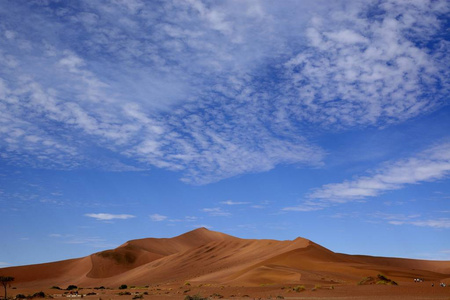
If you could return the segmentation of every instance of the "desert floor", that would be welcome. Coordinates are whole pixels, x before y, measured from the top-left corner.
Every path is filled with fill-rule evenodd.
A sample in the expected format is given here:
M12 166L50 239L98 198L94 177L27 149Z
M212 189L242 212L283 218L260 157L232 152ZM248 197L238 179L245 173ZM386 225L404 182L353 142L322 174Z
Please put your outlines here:
M189 285L162 285L121 289L108 289L80 288L77 296L75 293L71 294L64 290L59 290L48 288L24 288L16 287L9 290L8 296L16 296L17 294L32 295L37 292L42 291L46 294L46 298L52 297L55 299L73 299L106 300L113 299L118 300L147 299L183 299L188 295L199 295L206 298L213 299L338 299L342 300L353 299L392 299L396 300L405 299L441 299L450 300L450 287L439 287L439 284L432 287L430 282L425 282L421 283L408 283L398 286L371 285L365 286L305 286L305 290L299 291L294 290L295 286L270 285L253 287L240 287L213 285L204 284L200 285L195 284ZM125 295L119 295L119 293L125 293Z

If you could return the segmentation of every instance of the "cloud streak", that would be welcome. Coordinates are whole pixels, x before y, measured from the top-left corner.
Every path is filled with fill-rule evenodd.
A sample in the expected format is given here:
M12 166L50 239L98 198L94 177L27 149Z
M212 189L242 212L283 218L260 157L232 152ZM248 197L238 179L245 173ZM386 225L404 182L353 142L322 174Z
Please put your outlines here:
M215 208L204 208L203 207L202 212L204 212L211 216L216 217L226 217L231 216L231 213L228 212L223 210L222 208L217 207Z
M163 215L157 214L153 214L149 216L152 221L156 222L160 222L165 220L169 217Z
M297 206L283 208L282 211L299 211L306 212L320 210L339 204L355 201L360 201L368 198L375 197L386 192L403 188L408 185L417 184L421 184L425 182L431 182L443 179L448 178L450 174L450 142L442 142L406 159L402 159L397 161L384 163L381 167L368 173L368 175L355 177L353 180L349 180L339 183L326 184L307 195L307 200Z
M136 217L134 215L124 214L118 214L100 213L91 213L83 215L87 217L93 218L99 221L103 221L120 220L124 220L134 218Z
M394 162L384 164L380 169L374 171L368 176L364 176L358 177L352 180L334 184L327 184L312 192L308 197L312 199L322 199L337 203L377 196L386 191L399 189L409 184L416 184L439 180L448 177L450 173L450 143L446 142L429 148L415 156Z
M224 201L220 202L221 204L233 206L234 205L243 205L250 204L250 202L238 202L230 200L226 200L228 201Z
M428 227L438 229L446 229L450 228L450 219L446 218L421 218L421 215L417 214L410 215L394 214L389 214L379 213L374 216L380 218L388 222L389 224L398 226L403 225L411 225L421 227Z

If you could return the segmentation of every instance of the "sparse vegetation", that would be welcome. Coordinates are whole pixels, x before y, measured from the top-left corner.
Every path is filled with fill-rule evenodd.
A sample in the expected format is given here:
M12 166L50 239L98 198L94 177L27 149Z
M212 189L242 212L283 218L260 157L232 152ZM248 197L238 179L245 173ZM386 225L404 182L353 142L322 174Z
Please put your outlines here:
M70 285L65 289L69 291L71 290L75 290L79 288L75 285Z
M300 292L306 290L305 286L301 285L302 286L297 286L293 288L293 291L298 292Z
M388 285L398 285L398 283L392 280L381 274L378 274L376 278L372 277L366 277L361 280L358 284L359 285L369 285L373 284Z
M13 298L16 299L26 299L43 298L54 298L50 295L46 295L43 291L39 291L41 292L37 292L32 295L29 295L25 296L24 294L18 294Z
M378 279L377 284L392 285L399 285L396 282L388 278L381 274L377 274L379 275L377 276L379 280Z
M45 298L45 293L41 291L39 292L37 292L30 297L32 298Z
M197 295L192 296L188 295L185 296L184 300L208 300L208 298L203 297L197 294Z
M52 286L51 289L62 290L59 286Z
M8 276L0 276L0 281L2 284L4 288L4 299L7 299L7 286L10 285L11 282L14 281L14 277Z
M122 284L121 287L120 285L118 289L126 289L129 287L125 284Z
M131 295L131 292L125 291L127 292L119 292L118 295L120 296L127 295Z
M138 295L134 295L132 299L143 299L144 298L143 294L136 294Z
M369 281L373 280L373 277L364 277L360 282L359 280L358 285L364 285L368 283Z

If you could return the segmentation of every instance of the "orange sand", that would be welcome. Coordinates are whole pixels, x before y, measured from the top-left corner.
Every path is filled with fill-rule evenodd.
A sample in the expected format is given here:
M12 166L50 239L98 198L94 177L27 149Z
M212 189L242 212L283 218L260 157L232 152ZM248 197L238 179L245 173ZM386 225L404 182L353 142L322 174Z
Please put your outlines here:
M14 289L9 291L9 295L30 294L41 290L56 297L62 297L64 291L49 289L53 286L64 288L71 284L84 288L80 293L96 292L98 294L84 297L98 300L102 296L109 299L131 299L132 296L118 296L117 287L122 284L139 287L128 291L135 293L148 293L143 298L154 299L183 299L184 295L193 295L198 293L204 296L219 295L232 299L281 297L293 299L357 299L362 297L369 299L450 299L450 287L439 288L439 281L450 285L450 261L432 261L350 255L335 253L306 239L298 238L292 241L262 240L241 239L202 228L166 240L150 238L130 241L115 249L93 254L87 257L51 263L7 268L0 269L0 275L16 277L13 283ZM398 282L399 286L373 285L357 285L360 280L369 276L376 277L378 273ZM113 288L99 291L89 288L103 286ZM293 291L296 286L304 286L305 291ZM414 278L423 278L424 282L414 283ZM435 287L431 287L431 282L435 282Z

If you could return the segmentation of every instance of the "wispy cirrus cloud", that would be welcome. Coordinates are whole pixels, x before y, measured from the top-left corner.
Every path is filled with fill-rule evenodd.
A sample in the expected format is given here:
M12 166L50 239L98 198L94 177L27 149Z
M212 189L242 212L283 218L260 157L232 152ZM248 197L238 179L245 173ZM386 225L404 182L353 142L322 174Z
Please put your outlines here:
M286 207L282 208L282 211L290 211L305 212L309 212L321 210L329 206L329 204L323 202L319 202L311 200L309 200L303 202L299 205L288 207Z
M10 266L12 265L6 262L0 262L0 268L5 268Z
M388 191L400 189L407 185L418 184L440 180L450 176L450 142L442 142L427 149L422 152L405 159L391 162L387 162L377 169L364 176L357 176L352 180L348 180L341 183L335 183L327 184L313 191L306 197L309 199L297 206L283 208L286 211L311 211L320 210L333 205L355 201L377 196Z
M59 169L70 169L83 167L113 170L141 170L156 167L179 172L184 183L205 184L242 174L268 171L281 164L321 166L325 151L307 139L312 128L327 129L331 126L343 129L369 125L384 127L436 109L448 93L448 44L437 37L445 26L439 17L450 10L447 1L425 1L399 4L395 1L288 2L281 6L255 1L205 3L201 1L171 2L104 2L81 1L51 5L45 2L4 1L0 6L0 108L0 158L12 164ZM16 16L27 15L27 19L17 23Z
M374 217L385 220L389 224L398 226L403 225L411 225L421 227L428 227L438 229L446 229L450 228L450 218L425 218L418 214L412 214L408 215L400 214L394 214L378 213L373 215Z
M225 217L231 216L231 213L223 210L222 208L216 207L214 208L204 208L200 211L207 213L208 215L216 217L216 216Z
M422 227L426 227L439 228L446 229L450 228L450 219L446 218L437 218L439 219L435 219L417 220L408 222L398 221L391 221L390 224L397 225L412 225Z
M169 217L163 215L157 214L153 214L149 216L152 221L156 222L160 222L165 220Z
M120 220L124 220L134 218L136 217L134 215L126 214L119 214L99 213L88 213L90 214L85 214L84 216L96 219L96 220L103 221Z
M443 179L450 175L450 142L445 142L434 146L433 146L418 154L409 158L393 162L387 163L367 176L361 176L354 179L342 183L328 184L312 192L309 196L312 199L324 199L339 203L359 199L376 196L386 191L399 189L409 184L415 184Z
M235 205L243 205L250 204L250 202L241 202L237 201L227 200L228 201L223 201L219 203L221 204L228 205L232 206Z
M95 237L74 237L74 238L66 240L62 243L76 245L84 245L95 248L114 248L118 246L117 244L113 244L108 242L106 239Z

